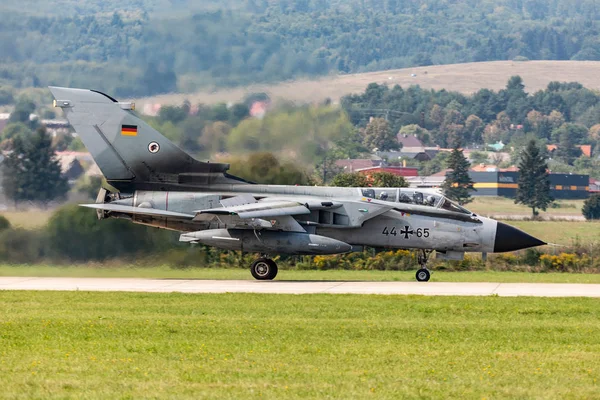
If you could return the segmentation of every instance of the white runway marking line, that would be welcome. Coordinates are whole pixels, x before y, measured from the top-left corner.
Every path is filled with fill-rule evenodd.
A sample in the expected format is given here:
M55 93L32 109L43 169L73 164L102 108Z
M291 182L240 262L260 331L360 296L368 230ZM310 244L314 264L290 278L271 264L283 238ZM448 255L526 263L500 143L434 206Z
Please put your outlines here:
M591 297L600 298L600 284L515 283L471 282L390 282L354 281L275 281L164 279L116 278L67 278L45 277L0 277L0 290L104 291L153 292L209 293L260 293L283 294L365 294L455 296L488 296L492 295L505 296L562 297Z

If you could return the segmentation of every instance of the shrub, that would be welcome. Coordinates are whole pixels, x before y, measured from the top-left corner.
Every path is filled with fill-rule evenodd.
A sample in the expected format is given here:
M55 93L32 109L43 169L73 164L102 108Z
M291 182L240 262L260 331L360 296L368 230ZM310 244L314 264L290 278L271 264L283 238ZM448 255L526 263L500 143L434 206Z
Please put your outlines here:
M600 219L600 194L592 194L589 198L585 200L582 210L583 216L588 220L593 220Z
M48 251L47 240L43 232L34 231L19 228L15 229L5 229L0 232L0 260L6 263L25 264L38 262L48 256Z
M522 257L522 261L524 264L533 266L539 264L542 253L539 249L531 248L526 250L525 251Z
M456 263L456 269L461 270L473 271L474 270L481 270L485 268L485 262L481 258L471 254L466 254L463 260Z
M155 254L176 244L173 233L155 228L133 224L129 221L112 219L99 221L94 210L70 205L60 208L50 219L47 226L48 242L54 256L59 258L80 261L91 261L130 256Z
M547 269L557 271L565 272L573 270L577 266L578 262L578 255L571 253L561 253L558 255L554 255L544 254L540 256L540 261L542 265Z
M9 220L5 217L1 215L0 216L0 232L11 228L11 225Z

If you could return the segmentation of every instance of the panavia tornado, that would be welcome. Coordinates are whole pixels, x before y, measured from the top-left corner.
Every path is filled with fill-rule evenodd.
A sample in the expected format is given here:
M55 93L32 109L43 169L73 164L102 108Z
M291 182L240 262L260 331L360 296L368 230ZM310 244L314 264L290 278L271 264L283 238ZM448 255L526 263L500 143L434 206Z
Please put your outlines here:
M118 190L112 193L101 187L95 204L82 205L96 209L99 218L125 218L137 223L181 232L179 241L204 244L222 249L262 254L251 266L251 274L258 280L273 280L278 272L277 264L268 256L277 254L300 255L340 254L359 250L366 246L377 248L412 249L417 251L419 268L416 274L417 281L428 281L431 276L426 263L434 250L438 259L462 260L465 252L491 253L512 251L543 245L543 241L504 223L476 215L434 191L403 188L345 188L254 184L228 174L229 164L204 162L194 159L135 115L133 103L120 102L108 95L92 90L51 87L55 106L60 108L95 160L109 184Z

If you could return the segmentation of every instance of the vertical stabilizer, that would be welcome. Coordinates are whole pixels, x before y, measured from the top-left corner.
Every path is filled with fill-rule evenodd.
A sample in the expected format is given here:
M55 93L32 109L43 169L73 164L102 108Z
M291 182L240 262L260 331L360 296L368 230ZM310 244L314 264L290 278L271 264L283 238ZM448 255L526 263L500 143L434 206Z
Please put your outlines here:
M49 87L55 99L54 105L63 109L65 115L91 154L109 183L118 188L175 189L183 183L193 186L205 186L214 182L239 183L237 179L226 174L229 164L201 162L190 156L142 120L132 111L133 107L131 103L120 103L108 95L92 90Z

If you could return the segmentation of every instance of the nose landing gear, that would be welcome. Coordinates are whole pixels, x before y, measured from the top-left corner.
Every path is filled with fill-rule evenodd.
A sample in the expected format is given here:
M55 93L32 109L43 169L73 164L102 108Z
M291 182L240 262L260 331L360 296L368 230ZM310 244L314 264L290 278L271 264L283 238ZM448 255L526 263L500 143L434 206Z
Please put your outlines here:
M430 280L430 272L427 268L428 259L431 254L434 250L428 250L420 249L418 255L418 261L420 268L416 273L416 277L417 281L422 282L426 282Z
M271 259L265 257L261 257L252 263L251 268L251 273L254 278L258 280L273 280L276 276L278 272L278 268L276 263Z

